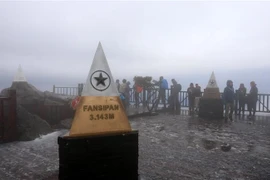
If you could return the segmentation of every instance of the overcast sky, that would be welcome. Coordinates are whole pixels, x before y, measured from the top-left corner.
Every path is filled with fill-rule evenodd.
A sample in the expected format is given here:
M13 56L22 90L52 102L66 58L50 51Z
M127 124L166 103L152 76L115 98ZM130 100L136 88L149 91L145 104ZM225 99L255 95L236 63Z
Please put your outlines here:
M180 82L185 83L192 82L207 83L212 71L215 71L219 84L223 85L225 80L230 79L248 84L251 80L255 80L259 86L267 90L270 89L268 82L270 63L270 2L31 2L0 2L0 89L10 85L20 63L28 81L39 88L51 90L53 84L64 86L75 85L80 82L85 82L89 70L99 41L101 41L115 80L125 77L129 79L135 75L149 75L157 78L162 75L169 80L174 77Z

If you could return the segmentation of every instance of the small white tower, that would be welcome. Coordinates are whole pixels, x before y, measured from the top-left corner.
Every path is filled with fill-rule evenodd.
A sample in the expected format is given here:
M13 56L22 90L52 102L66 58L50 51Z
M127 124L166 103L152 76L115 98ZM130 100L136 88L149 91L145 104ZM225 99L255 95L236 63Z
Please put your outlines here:
M21 67L21 65L19 65L17 72L14 78L13 82L27 82L26 78L25 77L25 76Z

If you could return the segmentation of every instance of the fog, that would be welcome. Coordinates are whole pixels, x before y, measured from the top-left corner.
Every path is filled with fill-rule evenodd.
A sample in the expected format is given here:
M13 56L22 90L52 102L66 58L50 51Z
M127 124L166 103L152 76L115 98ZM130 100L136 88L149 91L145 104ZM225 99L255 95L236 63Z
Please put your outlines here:
M220 88L224 87L227 79L233 79L236 88L242 81L247 85L252 80L256 81L260 92L269 92L269 86L265 83L270 74L268 70L270 66L270 20L270 2L29 2L0 2L0 89L8 87L11 83L18 67L21 64L27 78L30 83L43 90L52 90L53 84L61 86L74 86L85 81L99 41L101 41L115 80L126 78L131 81L134 75L152 76L156 79L161 75L168 79L175 78L186 88L190 82L199 83L205 87L211 72L215 72Z

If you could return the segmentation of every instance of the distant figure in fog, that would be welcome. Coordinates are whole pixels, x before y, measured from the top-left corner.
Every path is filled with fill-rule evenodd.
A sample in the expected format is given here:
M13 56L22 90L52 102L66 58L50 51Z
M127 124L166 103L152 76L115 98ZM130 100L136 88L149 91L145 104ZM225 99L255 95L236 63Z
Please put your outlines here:
M257 89L256 84L253 80L251 83L250 81L250 88L251 86L250 92L248 96L248 104L249 116L247 117L252 118L250 117L255 116L256 109L256 105L258 98L258 87Z
M135 107L138 108L139 106L139 94L142 92L143 88L143 87L136 83L135 79L134 78L134 83L133 87L134 93L135 103Z
M190 86L187 90L188 95L189 109L189 113L192 114L193 114L194 110L195 97L194 93L195 91L194 84L192 83L190 83Z
M182 86L180 84L179 85L175 79L173 79L171 80L173 85L171 87L171 109L173 113L175 112L176 114L180 114L180 109L179 94L180 90L181 92Z
M243 83L241 83L239 89L237 90L237 94L239 105L239 112L238 114L240 115L242 111L242 115L244 115L245 108L246 98L246 91L247 91Z
M194 92L194 96L197 97L201 97L201 88L197 83L195 86Z
M196 83L194 91L195 101L195 111L198 111L200 98L201 96L201 87L197 84Z
M158 104L159 104L161 98L163 105L164 103L164 109L166 109L166 89L168 89L168 84L167 80L163 78L163 77L162 75L157 83L159 87L159 92L156 106L155 110L156 109L158 108Z
M230 80L228 80L226 84L228 86L226 87L225 87L223 95L224 100L225 104L225 120L229 119L228 118L232 121L233 120L232 117L233 112L234 108L235 92L234 94L233 82Z
M120 87L120 83L118 78L116 81L116 86L119 93Z
M128 108L130 104L130 90L131 92L130 84L129 80L126 84L125 94L126 100L126 107Z

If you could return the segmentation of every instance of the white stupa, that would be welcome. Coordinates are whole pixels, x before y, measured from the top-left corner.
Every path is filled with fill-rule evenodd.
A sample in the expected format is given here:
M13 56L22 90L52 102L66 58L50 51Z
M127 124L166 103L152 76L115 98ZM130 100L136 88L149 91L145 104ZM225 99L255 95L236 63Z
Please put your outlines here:
M14 78L13 82L27 82L26 78L25 77L25 76L21 67L21 65L19 65L17 72Z

